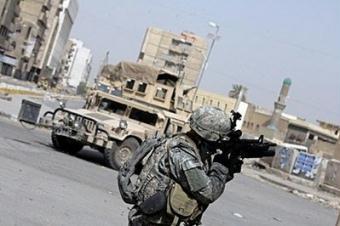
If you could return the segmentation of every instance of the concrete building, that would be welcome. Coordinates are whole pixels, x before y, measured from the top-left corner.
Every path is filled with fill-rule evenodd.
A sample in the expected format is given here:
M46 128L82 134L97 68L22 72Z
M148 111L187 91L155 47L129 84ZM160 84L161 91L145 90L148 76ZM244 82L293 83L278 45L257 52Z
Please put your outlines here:
M337 143L339 136L334 134L331 130L322 128L320 126L301 120L289 120L287 131L284 141L287 143L302 145L307 147L310 153L317 154L329 159L333 158L339 151Z
M78 5L77 0L25 0L19 2L20 13L19 15L20 19L17 24L15 36L14 49L7 51L6 55L10 56L15 62L15 71L12 75L18 79L37 82L42 78L47 78L47 80L57 82L57 80L53 80L53 75L57 73L65 46L67 41L78 10ZM12 74L8 73L9 77Z
M90 74L91 68L92 55L90 49L84 47L83 42L75 39L70 39L67 45L66 53L63 62L61 74L62 78L61 77L63 86L68 86L76 88L80 82L87 82Z
M62 6L63 0L51 0L49 3L49 8L47 20L47 27L45 31L44 40L40 49L37 56L37 64L34 66L38 69L37 73L39 74L39 79L42 77L49 77L49 72L46 68L47 62L49 58L52 53L52 48L56 40L58 34L59 18L62 11Z
M137 62L140 62L160 68L170 71L177 74L181 77L183 85L195 86L201 72L208 50L208 43L206 39L189 32L183 32L180 34L176 34L156 28L152 27L147 29Z
M236 99L226 96L199 89L197 92L193 102L193 109L195 109L201 106L212 106L217 107L225 111L225 112L229 112L234 109L235 103L236 103Z
M77 0L63 0L60 6L60 10L59 17L57 18L54 41L51 46L50 54L48 54L48 58L46 62L45 76L49 77L53 76L55 82L58 82L60 73L61 63L67 42L68 42L71 30L75 21L78 11L78 4Z
M14 49L13 35L16 31L16 23L20 12L19 5L19 0L0 0L0 74L6 75L10 75L13 73L13 69L16 64L16 60L10 56L6 55L6 51L10 51Z
M37 0L26 0L24 1L20 1L19 5L20 9L20 20L17 26L15 37L15 47L13 51L9 51L8 54L9 55L16 59L17 62L14 77L19 79L32 81L37 79L37 75L39 74L39 70L36 66L40 64L41 59L38 56L42 46L45 41L45 32L48 26L47 21L49 11L51 7L50 0L39 1Z

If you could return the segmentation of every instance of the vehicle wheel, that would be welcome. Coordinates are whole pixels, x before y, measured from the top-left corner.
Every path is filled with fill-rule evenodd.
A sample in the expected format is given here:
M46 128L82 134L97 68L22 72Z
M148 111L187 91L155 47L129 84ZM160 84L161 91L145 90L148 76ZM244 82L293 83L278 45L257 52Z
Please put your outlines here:
M58 150L63 152L68 153L73 155L77 153L82 149L84 145L74 140L63 136L57 135L53 132L52 131L51 137L53 146Z
M108 166L114 169L119 170L124 163L131 158L136 149L139 147L139 143L137 139L133 138L128 138L122 142L119 146L115 143L111 149L105 149L104 153L104 157L106 162Z

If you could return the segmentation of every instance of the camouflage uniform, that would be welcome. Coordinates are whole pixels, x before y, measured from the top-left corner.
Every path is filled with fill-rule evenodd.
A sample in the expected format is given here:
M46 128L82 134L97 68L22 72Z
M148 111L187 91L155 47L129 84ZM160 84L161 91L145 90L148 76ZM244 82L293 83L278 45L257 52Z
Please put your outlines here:
M220 163L211 161L211 154L209 148L202 145L198 148L197 144L189 137L184 134L180 134L170 138L163 139L157 147L152 152L150 156L146 157L146 161L133 188L135 193L137 202L131 210L129 214L129 225L137 225L141 226L152 225L172 225L174 219L174 215L167 212L166 207L154 214L147 215L140 207L144 202L159 192L161 192L168 195L169 186L174 182L179 184L187 195L197 201L198 205L197 211L194 219L181 219L182 222L186 222L187 225L198 225L200 221L200 216L208 205L216 200L223 192L225 187L225 183L233 178L227 167ZM208 108L200 108L192 114L191 119L191 128L198 134L203 137L208 141L215 141L219 139L222 134L221 130L227 133L230 129L230 124L225 120L226 116L223 111L217 111L223 115L216 115L216 109ZM196 119L209 110L213 110L207 115L212 117L202 117L200 123L195 124L197 120L192 120L192 118ZM209 124L213 126L216 130L206 133L204 126ZM224 122L216 121L216 119L223 117ZM204 123L201 122L204 118Z

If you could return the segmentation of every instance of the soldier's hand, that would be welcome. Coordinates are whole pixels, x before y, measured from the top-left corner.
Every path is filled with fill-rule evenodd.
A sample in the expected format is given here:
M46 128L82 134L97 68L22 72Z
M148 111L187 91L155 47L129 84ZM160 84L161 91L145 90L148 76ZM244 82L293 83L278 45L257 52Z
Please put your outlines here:
M227 167L228 156L223 153L219 154L216 154L214 157L213 162L217 162Z
M236 157L232 157L230 158L226 155L224 153L215 155L214 160L212 161L217 162L223 165L229 169L229 173L232 175L235 173L240 173L243 162L240 158Z
M238 158L234 157L236 158L231 158L227 160L226 166L229 170L230 174L239 173L241 172L241 170L243 163L242 159Z

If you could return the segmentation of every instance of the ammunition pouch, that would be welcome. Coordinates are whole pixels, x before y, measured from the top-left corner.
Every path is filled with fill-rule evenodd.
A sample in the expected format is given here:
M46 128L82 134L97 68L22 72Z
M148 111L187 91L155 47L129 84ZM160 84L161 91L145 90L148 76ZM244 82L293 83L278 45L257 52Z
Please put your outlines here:
M145 214L147 215L151 215L166 209L166 205L167 201L166 193L163 191L159 191L150 197L145 200L144 202L139 205L140 210Z
M178 183L174 183L170 188L168 197L167 212L169 214L178 216L180 218L184 218L195 219L201 212L199 208L198 202L194 199L190 198Z

